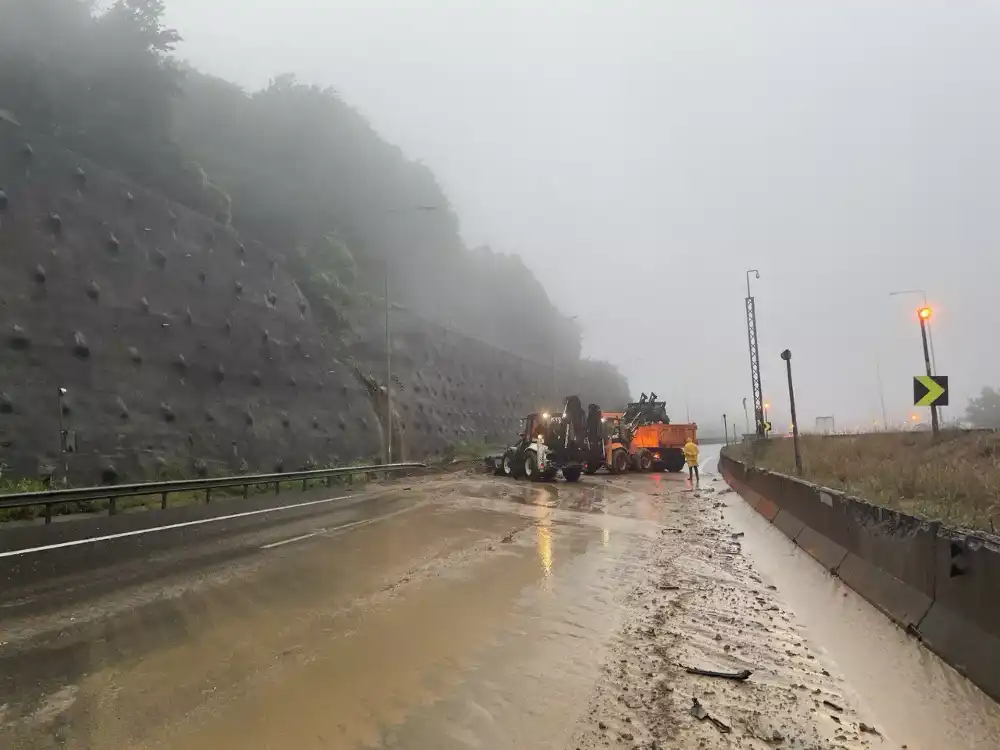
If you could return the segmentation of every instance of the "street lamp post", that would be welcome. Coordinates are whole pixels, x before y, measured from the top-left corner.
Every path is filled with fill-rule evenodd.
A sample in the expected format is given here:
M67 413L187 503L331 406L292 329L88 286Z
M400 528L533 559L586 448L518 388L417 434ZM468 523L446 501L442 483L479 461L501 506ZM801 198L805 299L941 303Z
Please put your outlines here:
M386 376L385 388L386 392L386 445L385 449L386 463L392 463L392 409L391 386L392 380L391 355L390 314L389 281L389 260L388 255L384 261L385 332ZM439 207L435 205L417 205L407 208L389 208L385 210L385 214L397 214L438 211Z
M913 294L920 295L923 303L923 307L928 307L927 296L926 290L920 289L907 289L890 292L889 296L911 295ZM936 359L933 341L932 328L929 322L927 324L927 334L929 345L932 370L931 374L937 374Z
M68 461L66 456L67 440L67 434L64 425L64 398L67 393L67 389L63 387L57 387L57 401L59 434L59 452L63 462L64 476L64 480L68 479Z
M792 377L791 362L791 353L788 348L781 353L781 357L786 363L788 385L793 437L793 446L796 471L798 475L802 475L802 464L799 446L797 418Z
M724 432L726 445L730 444L729 443L729 436L728 429L727 416L724 412L722 416L724 427Z
M553 341L552 368L552 383L553 397L557 403L561 398L559 394L557 383L557 351L555 343ZM575 315L567 318L568 321L574 321L578 319L580 315Z
M745 414L746 426L746 434L749 435L750 433L748 412L747 403L747 399L744 397L742 400Z
M920 325L923 351L926 373L929 377L932 376L932 371L931 360L928 348L928 335L927 331L928 323L931 317L932 311L930 307L924 306L918 310L918 318ZM930 406L931 411L932 431L935 437L939 432L939 425L937 407L933 402Z
M392 381L391 360L390 317L389 282L389 265L387 260L385 266L384 284L385 298L385 339L386 363L386 464L392 464L392 412L391 385Z

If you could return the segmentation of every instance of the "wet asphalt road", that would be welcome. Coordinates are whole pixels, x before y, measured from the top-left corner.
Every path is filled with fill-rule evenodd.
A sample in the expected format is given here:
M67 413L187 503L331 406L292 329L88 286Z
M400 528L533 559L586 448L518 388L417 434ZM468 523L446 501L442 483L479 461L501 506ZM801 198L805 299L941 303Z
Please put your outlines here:
M21 578L8 576L0 593L0 747L25 748L593 748L741 748L998 747L1000 713L991 702L927 654L915 666L906 639L881 643L888 671L909 658L906 679L918 683L929 669L946 681L908 688L907 701L926 699L911 731L890 700L874 701L854 659L821 640L849 637L815 619L826 607L840 619L871 615L839 589L823 594L816 580L791 572L783 541L712 473L714 449L706 445L701 491L693 491L682 476L666 474L584 478L578 485L520 483L469 472L395 482L331 502L317 494L290 501L311 505L98 542L81 557L66 548L16 555ZM687 674L686 666L754 673L743 683ZM694 697L722 724L696 720L688 712ZM930 694L944 684L952 697L947 711ZM863 622L871 634L893 626L874 618ZM841 597L858 611L833 610Z

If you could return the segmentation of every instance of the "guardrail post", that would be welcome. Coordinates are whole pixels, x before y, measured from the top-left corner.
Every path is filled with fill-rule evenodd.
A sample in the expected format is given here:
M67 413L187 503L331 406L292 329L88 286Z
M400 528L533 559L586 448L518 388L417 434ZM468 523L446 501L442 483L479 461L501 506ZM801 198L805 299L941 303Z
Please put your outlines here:
M207 487L209 488L206 488L206 505L211 503L211 494L212 490L211 487Z
M117 514L116 498L112 496L113 497L109 497L109 504L108 508L109 512L109 516L113 516Z
M168 502L167 497L168 493L164 491L161 495L161 510L166 510Z
M307 489L307 487L308 479L303 479L302 482L302 490L304 493Z
M328 474L325 478L325 484L328 489L332 486L332 477Z
M275 484L275 495L280 494L280 481L276 481Z
M243 489L242 496L245 501L248 497L248 486L247 484L243 484Z
M52 520L52 504L48 502L45 506L45 524L51 524Z

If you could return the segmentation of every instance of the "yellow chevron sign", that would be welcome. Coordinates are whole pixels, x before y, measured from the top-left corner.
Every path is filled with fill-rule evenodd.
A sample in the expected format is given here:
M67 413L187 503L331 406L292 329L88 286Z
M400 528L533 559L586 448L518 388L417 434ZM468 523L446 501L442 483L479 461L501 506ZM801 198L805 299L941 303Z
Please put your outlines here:
M923 375L914 377L913 383L914 401L914 406L948 406L948 376L929 376Z

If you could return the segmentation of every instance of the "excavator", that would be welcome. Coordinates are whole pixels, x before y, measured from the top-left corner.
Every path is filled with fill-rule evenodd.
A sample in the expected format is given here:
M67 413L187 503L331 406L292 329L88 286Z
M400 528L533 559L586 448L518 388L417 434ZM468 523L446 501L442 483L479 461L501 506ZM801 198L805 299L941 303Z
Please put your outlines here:
M682 449L688 438L696 440L697 424L671 424L664 401L657 401L655 391L649 394L642 393L639 401L628 404L624 412L606 412L603 416L604 422L605 448L603 460L597 464L588 464L584 471L593 475L603 464L611 474L625 473L630 470L645 472L654 470L678 472L684 468L685 461Z
M603 463L605 452L604 428L601 408L593 403L584 411L580 397L574 395L566 398L561 413L531 413L521 420L521 429L516 443L505 450L502 456L488 458L495 474L516 478L523 477L533 481L553 480L560 471L567 482L576 482L589 466Z

